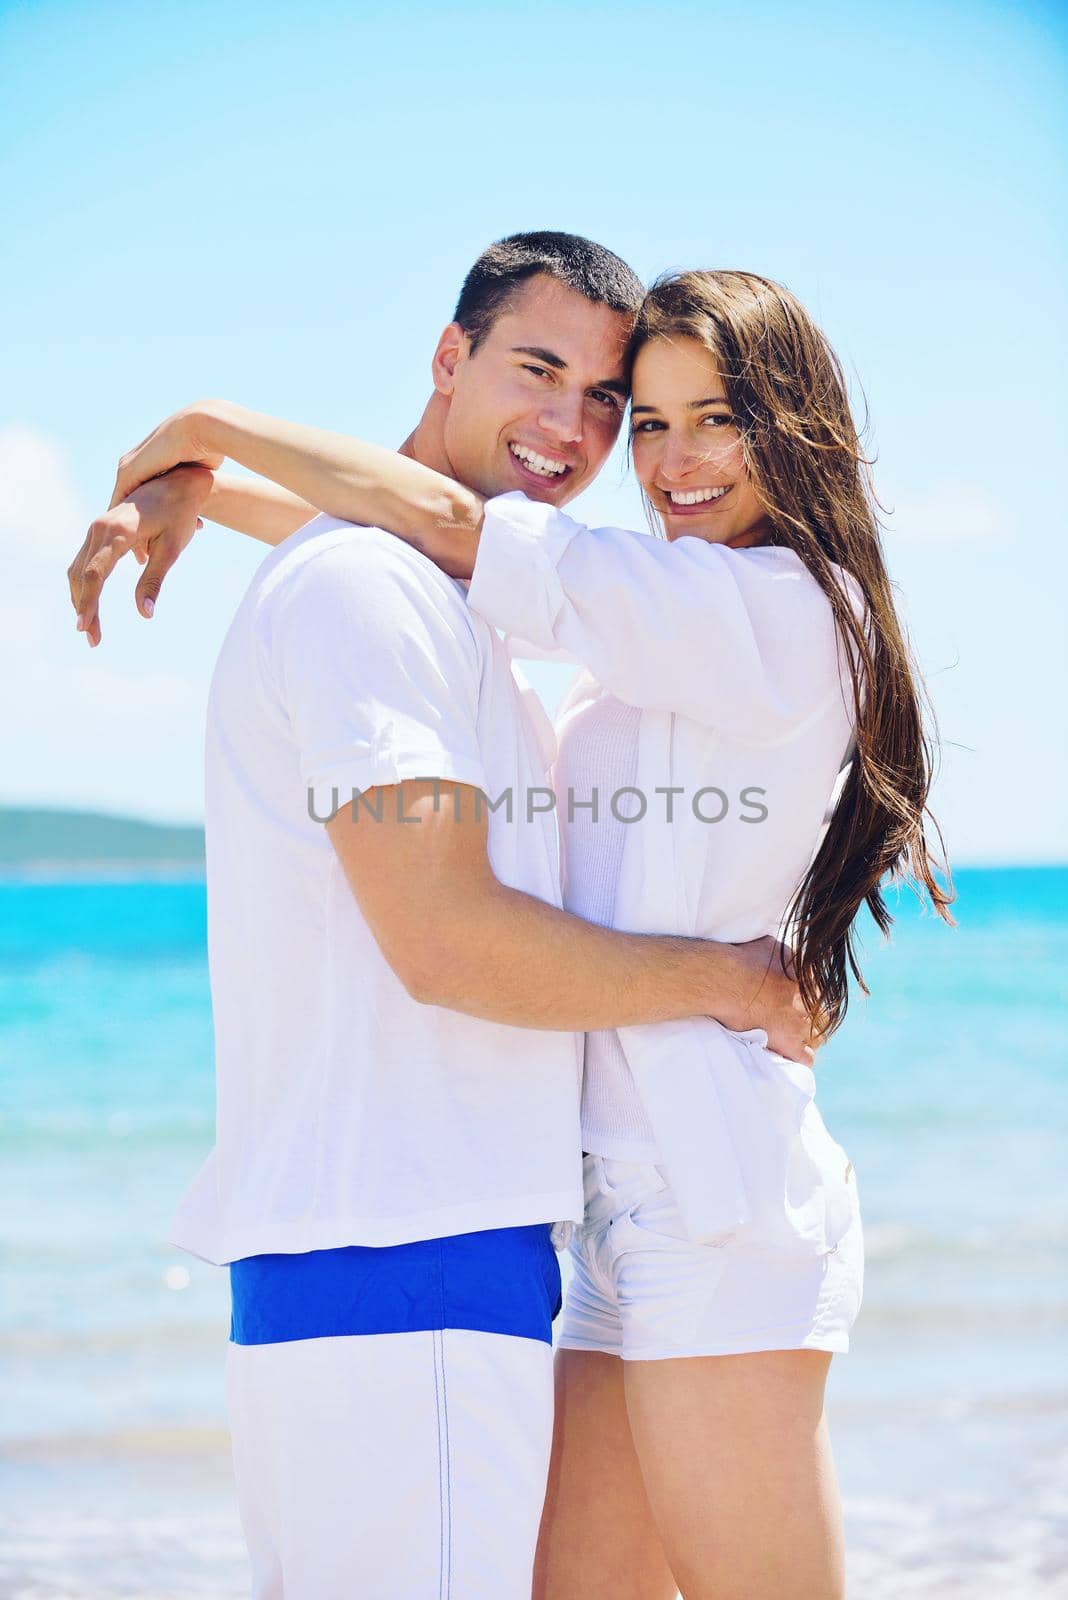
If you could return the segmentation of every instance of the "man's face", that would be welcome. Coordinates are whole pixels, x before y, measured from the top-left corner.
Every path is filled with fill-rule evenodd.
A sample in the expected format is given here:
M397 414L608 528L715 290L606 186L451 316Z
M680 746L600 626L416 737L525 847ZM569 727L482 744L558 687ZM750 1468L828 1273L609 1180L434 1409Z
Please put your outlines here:
M444 426L445 451L457 479L487 497L522 489L531 498L561 506L579 493L600 470L617 436L626 404L624 357L633 319L597 304L543 274L522 283L506 310L500 313L473 355L468 337L453 323L442 336L434 362L435 386L449 404Z

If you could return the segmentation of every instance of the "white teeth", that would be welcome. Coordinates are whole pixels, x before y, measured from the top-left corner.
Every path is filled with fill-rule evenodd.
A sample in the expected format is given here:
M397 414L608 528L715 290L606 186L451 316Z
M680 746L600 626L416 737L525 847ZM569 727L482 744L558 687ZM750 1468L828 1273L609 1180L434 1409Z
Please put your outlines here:
M669 498L674 505L691 505L702 503L720 498L728 491L729 486L713 488L704 488L688 491L669 491Z
M524 463L527 467L540 475L549 476L559 475L567 470L567 463L540 455L527 447L515 444L511 444L509 448L516 457Z

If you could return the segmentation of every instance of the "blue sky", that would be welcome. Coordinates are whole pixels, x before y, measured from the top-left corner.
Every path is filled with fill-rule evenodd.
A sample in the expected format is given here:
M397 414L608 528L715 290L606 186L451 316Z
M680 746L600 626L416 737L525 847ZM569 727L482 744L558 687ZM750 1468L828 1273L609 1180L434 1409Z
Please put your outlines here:
M1063 715L1065 554L1066 191L1068 24L1054 5L739 5L441 6L5 4L0 0L0 167L6 234L0 267L0 337L5 375L0 423L0 528L11 578L0 598L0 667L9 686L0 803L85 805L181 820L200 814L202 716L212 660L261 548L209 526L170 579L152 624L132 613L133 569L112 585L102 649L90 656L70 619L63 572L93 512L107 503L116 457L173 408L209 393L396 444L413 424L427 393L429 355L467 266L487 241L523 227L557 227L586 233L620 251L646 279L671 266L745 266L785 280L824 322L869 410L891 569L938 715L945 753L936 806L957 861L1065 860ZM577 505L588 520L642 524L637 498L618 459ZM561 680L545 667L531 674L551 705Z

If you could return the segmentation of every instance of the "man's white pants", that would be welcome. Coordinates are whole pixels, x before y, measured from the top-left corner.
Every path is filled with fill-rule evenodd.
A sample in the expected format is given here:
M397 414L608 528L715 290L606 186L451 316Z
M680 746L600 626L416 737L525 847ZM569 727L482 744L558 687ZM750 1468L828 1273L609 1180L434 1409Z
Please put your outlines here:
M448 1328L444 1330L316 1338L227 1348L227 1396L240 1510L252 1563L255 1600L529 1600L535 1547L547 1476L553 1421L552 1349L542 1340Z

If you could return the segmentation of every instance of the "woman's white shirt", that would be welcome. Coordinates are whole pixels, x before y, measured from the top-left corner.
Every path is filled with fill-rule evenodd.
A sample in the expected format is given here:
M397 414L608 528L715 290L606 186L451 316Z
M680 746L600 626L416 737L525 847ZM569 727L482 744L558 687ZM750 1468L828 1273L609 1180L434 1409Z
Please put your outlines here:
M827 596L792 550L771 546L737 550L689 537L670 542L618 528L589 529L551 507L512 494L489 502L468 599L493 626L585 667L557 716L558 739L566 738L570 719L606 691L640 710L636 786L645 814L627 827L613 925L633 932L680 933L733 942L782 933L785 914L818 849L848 770L856 724L847 658ZM796 1139L815 1089L812 1071L767 1052L764 1034L734 1035L707 1018L618 1031L691 1237L709 1239L743 1231L768 1247L803 1241L820 1251L843 1226L843 1199L809 1170ZM856 581L838 568L835 573L858 617L864 601Z
M617 892L636 773L640 712L605 692L572 717L560 742L553 777L560 826L564 909L604 927L614 927ZM585 1043L581 1117L583 1151L621 1160L649 1164L658 1161L655 1139L616 1029L587 1032Z

